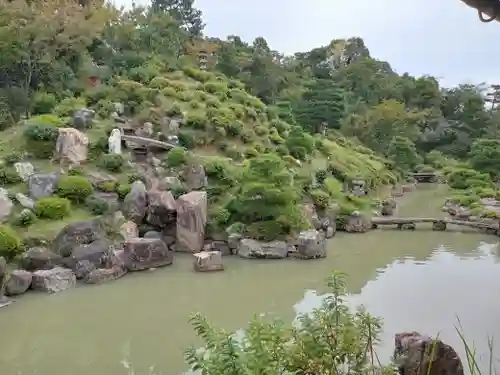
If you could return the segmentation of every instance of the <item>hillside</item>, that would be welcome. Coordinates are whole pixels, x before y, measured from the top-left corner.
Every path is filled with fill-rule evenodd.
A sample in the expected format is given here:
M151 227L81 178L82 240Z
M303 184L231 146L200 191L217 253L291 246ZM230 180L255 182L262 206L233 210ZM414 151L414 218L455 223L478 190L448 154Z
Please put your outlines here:
M471 150L485 150L474 146L484 138L496 138L499 133L500 117L493 100L492 109L484 106L487 99L483 86L464 85L454 88L441 88L436 78L395 74L389 63L373 58L361 38L334 40L328 45L287 57L271 49L264 37L256 38L250 45L234 35L223 40L203 36L201 14L192 5L171 1L145 9L119 10L96 0L83 7L71 1L32 3L16 0L2 7L1 29L6 41L0 48L3 79L0 94L0 156L4 161L0 177L10 197L28 192L27 182L20 179L14 164L20 162L32 163L37 174L62 170L54 149L60 128L77 127L89 141L88 153L79 166L66 167L48 206L64 207L56 214L46 214L35 207L36 216L23 210L17 199L11 214L3 214L3 221L18 234L51 238L68 222L101 215L108 210L90 198L99 193L114 193L122 201L134 180L143 179L148 186L156 180L176 181L169 187L176 197L194 188L185 180L186 168L203 165L208 178L209 228L211 235L223 233L234 224L256 238L270 239L295 233L309 225L299 206L312 201L320 211L334 207L342 217L356 211L370 213L374 204L371 198L353 196L342 189L343 184L362 179L371 189L399 182L407 173L444 167L435 161L469 158ZM139 134L160 140L178 139L179 147L167 153L159 150L147 160L140 161L129 147L120 155L108 154L108 137L114 128L122 128L126 134ZM92 121L84 118L82 108L96 111ZM48 22L61 27L48 30L42 26ZM494 174L498 171L488 164L488 173ZM257 196L262 200L259 205L254 204Z

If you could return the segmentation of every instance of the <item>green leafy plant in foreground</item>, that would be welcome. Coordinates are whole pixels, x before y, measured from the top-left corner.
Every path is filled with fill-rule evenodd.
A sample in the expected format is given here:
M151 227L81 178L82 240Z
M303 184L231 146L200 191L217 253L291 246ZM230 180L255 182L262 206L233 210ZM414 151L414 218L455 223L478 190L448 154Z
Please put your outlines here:
M193 315L190 319L198 336L204 340L204 349L189 348L185 353L185 358L194 371L200 371L205 375L238 375L259 374L273 375L296 374L359 374L374 371L391 371L379 365L375 368L375 356L373 348L378 341L382 326L380 319L373 317L361 307L354 312L346 305L344 298L346 294L345 275L335 272L328 280L327 285L332 291L324 300L321 306L308 314L299 314L295 325L287 326L282 320L265 315L254 318L240 336L214 327L200 314Z

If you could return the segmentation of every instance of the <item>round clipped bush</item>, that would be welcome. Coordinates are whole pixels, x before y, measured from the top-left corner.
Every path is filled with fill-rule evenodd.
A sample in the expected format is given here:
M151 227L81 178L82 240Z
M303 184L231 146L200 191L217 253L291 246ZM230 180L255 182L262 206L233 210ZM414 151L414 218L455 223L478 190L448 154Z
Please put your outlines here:
M169 151L166 157L166 163L168 167L177 167L182 165L186 163L187 157L186 151L183 148L179 147L175 147Z
M123 156L119 154L104 154L106 155L102 155L100 160L99 161L99 165L101 168L106 170L110 172L119 172L122 170L125 163Z
M116 189L116 193L118 194L119 198L123 200L130 191L131 189L131 184L119 184Z
M36 201L34 209L35 213L39 218L53 220L58 220L62 219L66 217L70 214L71 208L71 204L68 198L54 197L46 197Z
M22 241L13 229L5 225L0 225L0 255L8 259L12 259L18 254L20 254L24 250L23 247Z
M60 197L67 198L73 201L78 202L83 202L87 197L93 193L93 187L91 183L84 177L80 176L62 176L57 186L57 193Z

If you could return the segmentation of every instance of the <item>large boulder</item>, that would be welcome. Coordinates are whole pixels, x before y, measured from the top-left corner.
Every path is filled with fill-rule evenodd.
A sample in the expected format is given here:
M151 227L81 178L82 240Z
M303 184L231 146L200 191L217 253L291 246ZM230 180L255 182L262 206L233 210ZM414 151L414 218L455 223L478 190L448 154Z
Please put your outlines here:
M324 232L311 229L312 230L303 231L299 234L296 247L298 256L303 259L323 258L327 256L326 240Z
M44 270L51 269L62 264L62 258L59 254L54 253L49 249L45 247L35 247L31 248L22 255L21 262L22 267L27 270L30 271Z
M276 259L282 259L288 256L289 247L286 242L282 241L262 242L257 241L253 239L249 239L245 238L240 241L238 249L238 254L240 257L249 259L253 258Z
M0 295L1 293L2 287L4 279L7 274L7 263L5 258L1 256L0 257Z
M66 161L73 165L77 165L87 160L89 140L85 134L74 128L59 128L59 134L56 142L55 155L55 160Z
M58 173L40 174L37 173L30 176L28 181L29 189L29 194L32 199L37 200L46 197L54 195L54 193L60 177Z
M74 114L72 120L72 127L76 129L83 130L91 128L93 125L93 120L95 116L95 111L91 109L83 108L82 108L74 112Z
M34 174L34 167L32 163L26 162L18 162L14 164L14 167L19 176L24 182L28 182L30 176Z
M115 280L122 277L127 273L126 269L119 266L114 266L110 268L101 268L93 270L86 275L83 281L88 284L101 284L110 281Z
M179 197L177 201L177 229L176 234L177 238L176 249L180 251L186 251L195 253L202 250L204 243L205 229L207 221L207 194L203 191L193 191Z
M106 239L100 239L89 244L82 244L74 248L70 256L64 260L66 266L76 272L76 268L80 268L81 263L85 262L86 267L90 269L92 267L88 267L87 262L89 262L92 266L96 268L104 267L107 263L111 254L111 243ZM85 272L79 272L79 275L85 276Z
M384 216L393 216L395 213L397 206L397 202L393 199L386 199L381 202L381 215Z
M203 165L197 164L192 164L185 167L182 173L182 178L185 182L187 187L190 191L200 189L207 186L207 178L206 174L205 169Z
M130 192L126 196L123 203L123 211L126 218L131 220L138 224L140 224L146 215L148 199L147 194L147 190L145 185L142 181L138 180L132 184Z
M74 249L80 245L85 245L93 243L93 242L106 237L106 233L100 220L95 219L92 220L76 222L69 224L61 230L52 243L52 248L55 253L63 257L69 257L72 253Z
M368 231L372 228L372 223L370 218L362 214L356 211L346 218L345 223L345 231L349 233L364 233Z
M23 194L19 192L15 194L15 197L16 199L22 207L32 210L34 209L35 202L30 198Z
M9 197L8 192L5 188L0 188L0 223L2 223L8 221L11 215L14 205L12 201Z
M417 332L404 332L395 335L395 342L394 359L398 367L400 375L419 375L423 374L434 375L464 375L464 370L462 362L455 350L450 346L444 343L440 340L436 340L428 336L424 336Z
M121 236L124 240L126 240L130 238L138 237L139 235L138 227L136 223L132 221L127 221L123 223L122 223L119 228L119 232Z
M19 295L24 293L28 290L31 285L33 276L31 272L23 270L15 270L11 272L9 277L5 284L5 294L8 296L14 296Z
M37 291L41 291L51 293L56 293L74 287L76 284L76 278L72 270L59 267L57 267L50 270L41 270L33 272L32 288Z
M176 212L177 208L175 199L170 191L150 190L148 193L147 222L154 226L162 228L174 223L176 219Z
M203 252L193 254L194 256L194 270L201 272L207 272L220 271L224 270L222 259L222 255L220 251L201 251Z
M173 253L161 239L157 238L140 238L130 238L125 242L123 252L125 266L131 271L138 271L170 265L173 263Z

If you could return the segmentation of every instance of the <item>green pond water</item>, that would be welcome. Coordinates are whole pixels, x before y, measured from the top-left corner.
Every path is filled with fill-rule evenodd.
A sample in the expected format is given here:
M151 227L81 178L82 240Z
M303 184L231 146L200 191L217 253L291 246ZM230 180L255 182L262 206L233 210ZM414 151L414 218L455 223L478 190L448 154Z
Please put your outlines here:
M385 327L382 344L378 351L381 360L387 360L392 351L393 336L395 332L413 330L432 335L440 332L440 338L452 345L462 354L455 328L459 316L468 338L475 343L481 362L488 363L487 335L500 338L500 266L496 244L496 237L472 231L466 232L420 230L414 231L377 230L364 234L339 234L329 242L329 253L326 259L310 261L289 260L273 261L253 261L230 257L225 258L226 271L209 274L194 273L189 255L177 257L174 265L166 268L131 274L120 280L99 286L84 286L56 295L29 293L7 308L0 310L0 374L5 375L29 374L46 375L116 375L129 374L124 363L131 363L136 374L148 374L152 365L159 374L174 375L186 370L182 355L185 347L199 344L188 321L189 314L196 311L203 313L215 324L226 329L235 330L245 326L255 313L272 312L292 320L297 311L307 311L319 304L325 291L324 280L334 268L348 273L350 301L365 304L370 312L384 318ZM411 216L442 216L440 208L446 193L444 186L421 185L417 192L402 198L398 215Z

